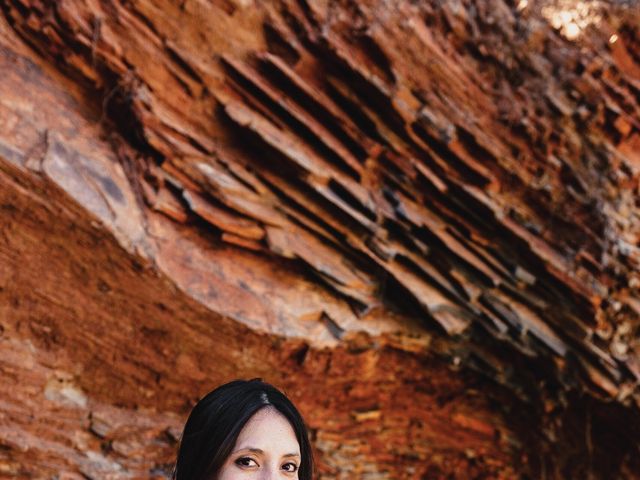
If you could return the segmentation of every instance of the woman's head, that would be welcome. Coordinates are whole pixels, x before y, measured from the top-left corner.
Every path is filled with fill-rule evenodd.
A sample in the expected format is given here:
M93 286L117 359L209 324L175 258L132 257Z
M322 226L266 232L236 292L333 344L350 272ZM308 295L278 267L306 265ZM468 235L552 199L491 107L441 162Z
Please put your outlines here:
M202 398L193 409L186 423L181 442L174 476L175 480L227 480L263 478L263 473L269 471L274 475L269 478L277 479L296 478L300 480L311 480L313 467L312 454L305 425L300 414L288 398L273 386L256 379L248 381L239 380L222 385Z

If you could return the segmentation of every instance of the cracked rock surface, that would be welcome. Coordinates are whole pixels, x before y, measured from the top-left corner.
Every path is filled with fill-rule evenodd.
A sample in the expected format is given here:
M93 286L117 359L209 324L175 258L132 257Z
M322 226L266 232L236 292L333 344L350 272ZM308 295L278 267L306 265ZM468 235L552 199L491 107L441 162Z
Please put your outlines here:
M284 388L300 407L312 431L320 478L423 479L456 478L640 478L640 191L640 7L634 2L519 1L245 0L1 0L0 25L0 385L0 476L32 478L167 478L183 422L194 401L222 381L260 376Z

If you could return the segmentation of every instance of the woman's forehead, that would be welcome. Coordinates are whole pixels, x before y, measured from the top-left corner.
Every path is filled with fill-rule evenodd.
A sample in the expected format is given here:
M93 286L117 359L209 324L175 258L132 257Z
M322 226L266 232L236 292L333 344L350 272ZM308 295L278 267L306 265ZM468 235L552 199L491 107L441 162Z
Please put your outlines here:
M299 453L299 445L294 430L288 420L278 411L271 407L266 407L261 409L252 416L242 429L238 437L234 450L238 450L250 448L257 449L277 455L284 455L292 453Z

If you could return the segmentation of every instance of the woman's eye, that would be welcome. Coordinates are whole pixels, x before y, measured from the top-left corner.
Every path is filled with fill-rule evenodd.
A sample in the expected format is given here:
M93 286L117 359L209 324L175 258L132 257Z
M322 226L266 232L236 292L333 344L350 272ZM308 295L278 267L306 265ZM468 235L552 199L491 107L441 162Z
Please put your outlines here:
M257 462L252 458L248 457L241 457L235 461L236 464L243 467L250 467L257 466Z
M292 462L288 463L287 463L282 466L283 470L287 471L288 472L295 472L298 470L298 466L294 463L290 463Z

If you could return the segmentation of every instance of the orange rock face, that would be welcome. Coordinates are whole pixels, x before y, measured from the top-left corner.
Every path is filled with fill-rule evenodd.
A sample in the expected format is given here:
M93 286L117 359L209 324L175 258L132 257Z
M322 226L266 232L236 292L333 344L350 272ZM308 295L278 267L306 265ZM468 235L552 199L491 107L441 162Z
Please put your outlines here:
M243 1L4 0L0 20L0 459L0 476L31 478L168 478L183 422L195 400L224 380L260 376L283 388L301 408L311 429L320 478L425 479L456 478L640 478L640 303L638 193L640 129L640 42L637 11L626 4L581 8L567 1Z

